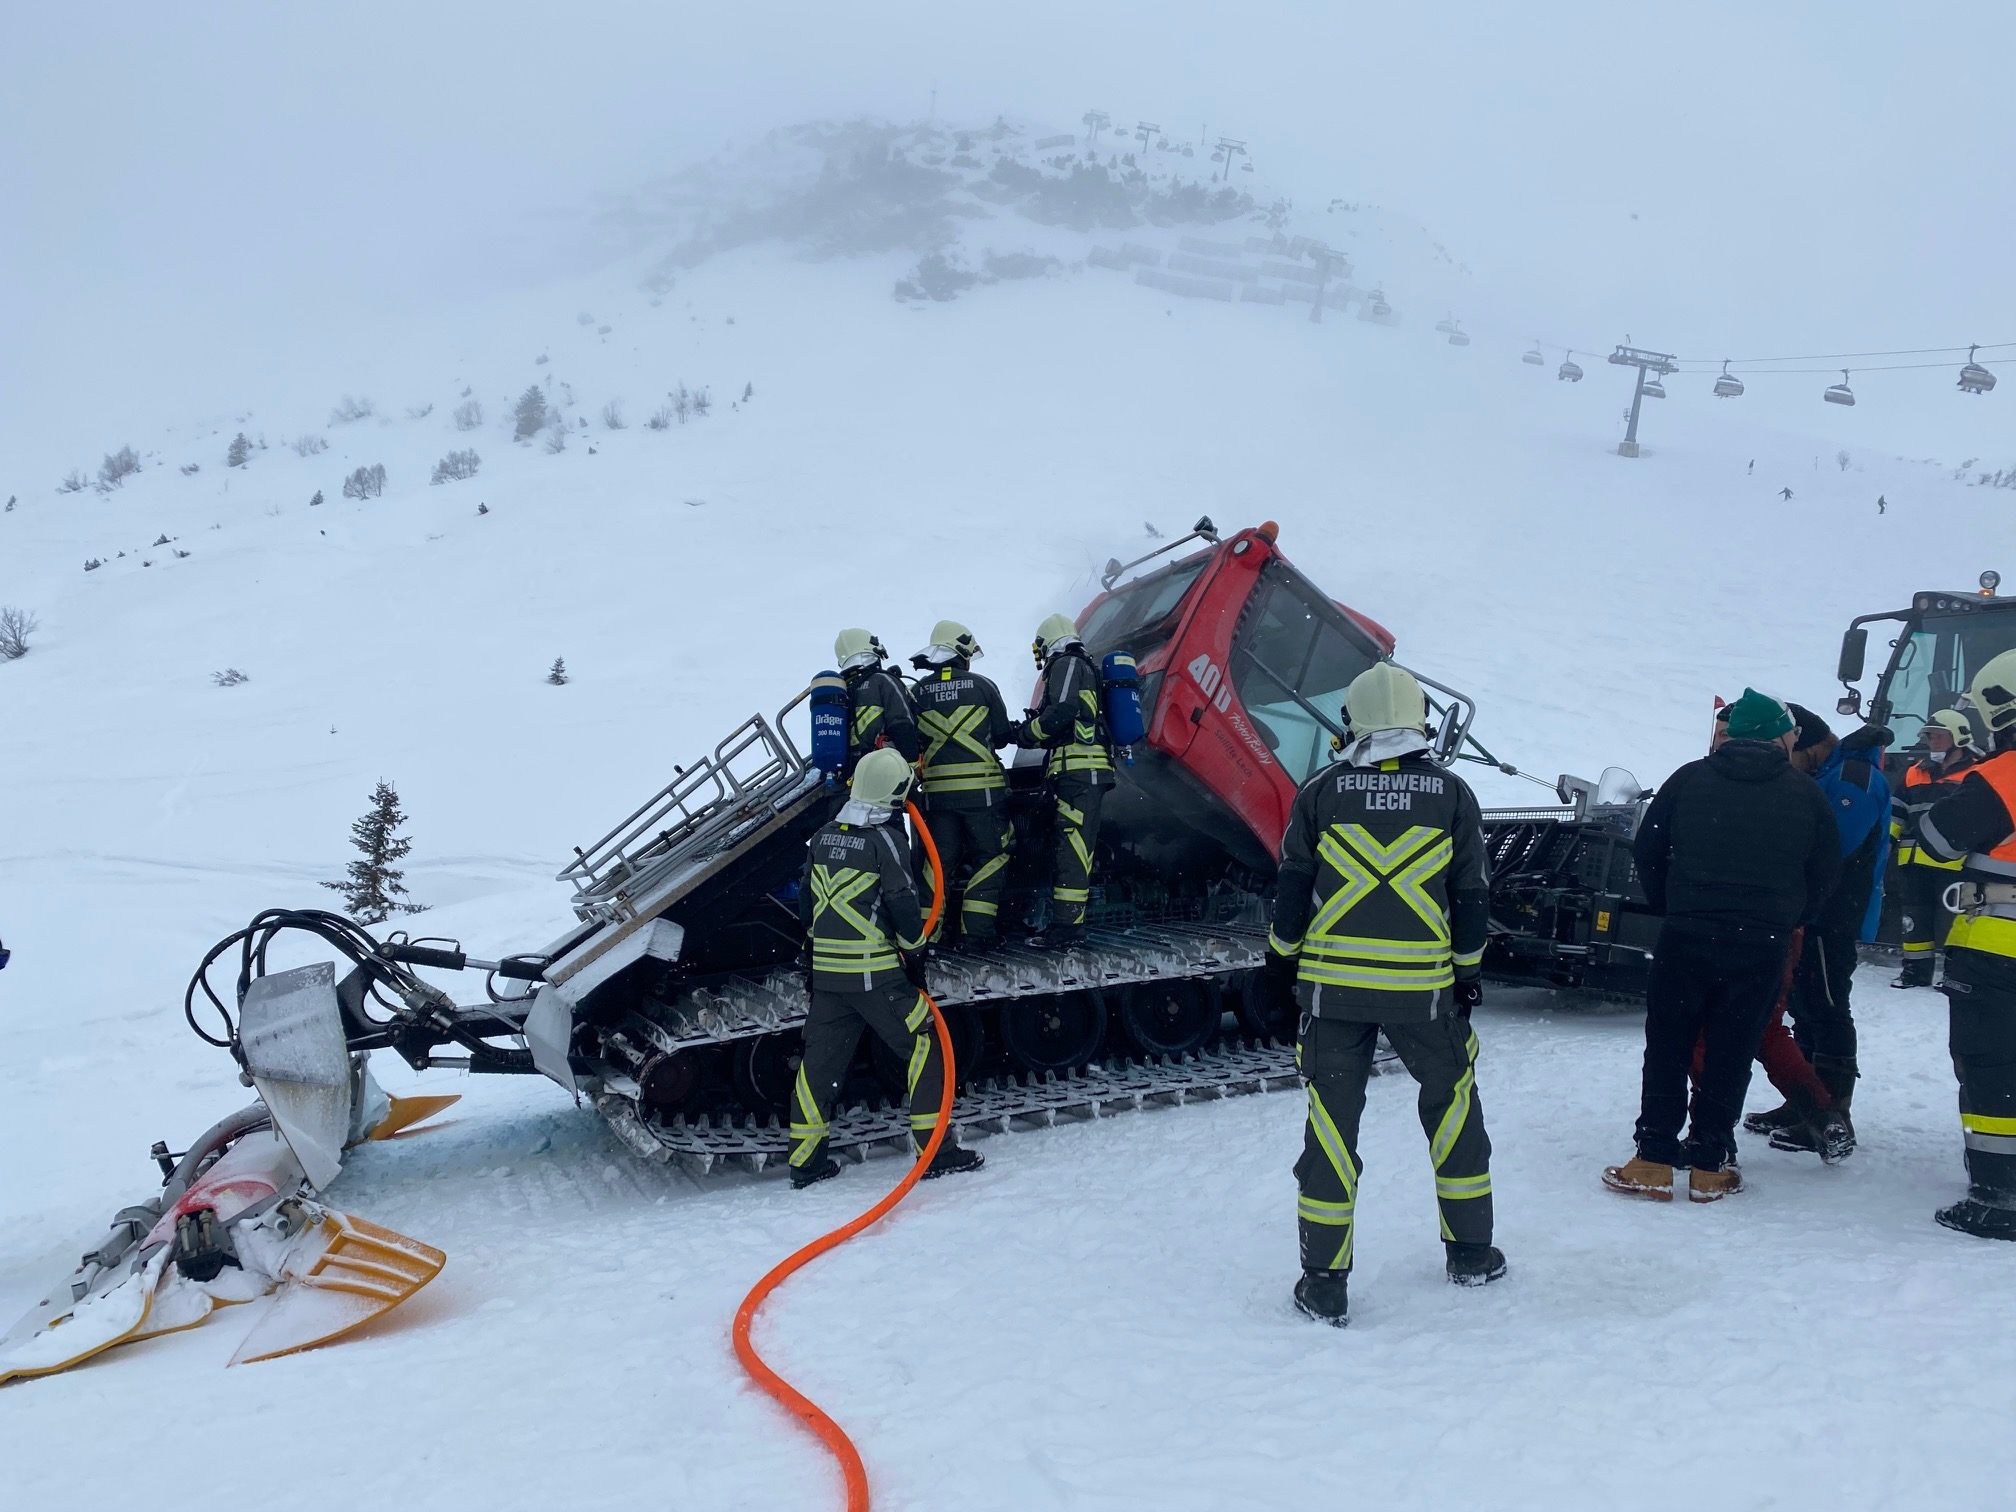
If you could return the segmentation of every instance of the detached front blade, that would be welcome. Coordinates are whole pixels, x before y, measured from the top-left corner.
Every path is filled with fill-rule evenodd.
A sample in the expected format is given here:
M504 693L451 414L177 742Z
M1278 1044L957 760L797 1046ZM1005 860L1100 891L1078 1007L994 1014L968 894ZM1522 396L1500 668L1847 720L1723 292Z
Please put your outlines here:
M0 1342L0 1383L62 1371L143 1333L169 1255L165 1247L156 1250L143 1265L128 1268L124 1276L86 1294L82 1299L46 1301L22 1319Z
M339 1338L404 1302L436 1277L447 1261L443 1251L363 1219L322 1207L314 1224L295 1237L279 1260L280 1290L243 1342L230 1363L246 1363L302 1351Z

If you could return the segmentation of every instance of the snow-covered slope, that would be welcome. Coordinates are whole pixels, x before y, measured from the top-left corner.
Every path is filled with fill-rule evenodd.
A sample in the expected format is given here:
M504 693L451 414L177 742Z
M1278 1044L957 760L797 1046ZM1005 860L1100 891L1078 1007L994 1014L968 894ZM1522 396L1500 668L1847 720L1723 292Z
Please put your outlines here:
M998 204L954 220L952 249L976 270L989 252L1056 258L1049 272L974 286L948 302L891 299L938 233L818 257L801 227L691 253L691 235L643 217L626 263L383 339L376 371L297 376L288 395L181 395L159 434L130 436L145 466L110 494L25 487L0 522L0 599L40 615L32 653L0 668L0 929L17 957L0 981L0 1054L15 1073L0 1115L0 1311L24 1304L146 1178L146 1144L186 1139L240 1097L228 1063L179 1024L180 988L204 947L265 905L321 905L375 778L397 782L416 843L407 877L430 929L497 952L545 940L567 912L551 871L742 716L781 705L856 619L906 654L941 615L972 624L1011 691L1034 623L1091 597L1096 567L1208 514L1229 528L1273 517L1298 564L1398 634L1404 658L1477 695L1486 742L1542 775L1620 762L1652 781L1699 748L1710 695L1756 684L1825 708L1837 634L1850 617L2012 562L2006 495L1858 446L1853 412L1712 400L1677 380L1635 463L1614 456L1626 381L1596 360L1579 386L1520 363L1517 312L1457 311L1480 339L1456 349L1430 328L1460 297L1462 271L1423 234L1360 212L1286 209L1279 230L1330 239L1402 314L1390 329L1335 311L1181 298L1085 261L1094 246L1275 233L1259 190L1231 222L1075 228ZM1907 1404L1998 1399L1998 1255L1929 1227L1928 1207L1961 1177L1936 996L1882 992L1868 972L1865 1152L1834 1172L1755 1152L1755 1195L1712 1211L1642 1212L1605 1201L1594 1172L1627 1148L1639 1045L1633 1018L1555 1015L1537 998L1487 1008L1485 1076L1512 1279L1476 1296L1434 1285L1437 1247L1407 1089L1382 1083L1369 1113L1360 1323L1341 1340L1291 1319L1293 1098L1194 1108L1000 1143L973 1185L930 1189L888 1229L790 1287L770 1326L777 1354L858 1433L892 1506L1226 1508L1336 1495L1514 1506L1731 1502L1958 1500L2011 1467L1998 1438ZM83 1505L186 1453L191 1414L309 1454L321 1485L428 1507L572 1502L718 1508L817 1502L827 1469L735 1372L724 1339L732 1303L768 1262L895 1174L880 1164L800 1200L775 1183L644 1171L551 1087L473 1083L455 1126L364 1155L349 1202L450 1251L450 1271L395 1323L340 1349L222 1375L231 1321L6 1396L20 1442L75 1445L17 1470L35 1500ZM509 405L535 382L576 422L563 452L511 440ZM271 1473L261 1457L208 1460L213 1489L238 1500ZM365 1433L423 1405L433 1415L419 1460ZM710 390L712 413L654 431L645 421L679 385ZM483 458L475 478L430 487L433 463L465 445ZM330 426L324 412L346 391L374 398L377 416ZM383 497L344 499L345 474L382 462ZM224 453L238 431L268 444L235 470ZM454 428L467 388L486 420Z

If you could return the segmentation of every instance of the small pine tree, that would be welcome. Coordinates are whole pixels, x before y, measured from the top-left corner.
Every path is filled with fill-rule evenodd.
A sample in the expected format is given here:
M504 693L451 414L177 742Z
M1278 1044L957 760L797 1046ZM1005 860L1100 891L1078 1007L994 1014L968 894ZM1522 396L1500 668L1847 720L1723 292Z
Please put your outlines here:
M753 382L746 382L744 391L741 397L741 402L746 403L750 401L753 397Z
M373 792L371 809L351 826L352 840L362 857L347 864L345 881L320 884L343 895L346 910L363 924L378 924L395 914L421 912L420 906L404 901L407 892L398 863L411 851L412 841L396 833L407 820L392 784L380 778Z
M253 450L253 445L244 433L240 432L234 438L227 451L227 466L235 468L243 467Z
M529 385L514 407L514 439L522 441L530 439L544 428L547 422L547 403L544 393L537 384Z
M564 658L556 657L545 679L547 683L555 686L564 685L571 680L565 669Z
M324 501L324 494L318 489L309 502L310 507L320 506Z

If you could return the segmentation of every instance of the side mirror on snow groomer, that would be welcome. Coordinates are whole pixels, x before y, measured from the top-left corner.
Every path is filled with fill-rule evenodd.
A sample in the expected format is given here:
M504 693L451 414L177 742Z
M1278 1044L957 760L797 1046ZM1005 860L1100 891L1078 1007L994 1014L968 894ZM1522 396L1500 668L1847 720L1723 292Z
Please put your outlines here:
M1847 630L1844 634L1837 666L1837 678L1845 684L1852 684L1860 679L1864 670L1868 633L1866 628L1858 626Z

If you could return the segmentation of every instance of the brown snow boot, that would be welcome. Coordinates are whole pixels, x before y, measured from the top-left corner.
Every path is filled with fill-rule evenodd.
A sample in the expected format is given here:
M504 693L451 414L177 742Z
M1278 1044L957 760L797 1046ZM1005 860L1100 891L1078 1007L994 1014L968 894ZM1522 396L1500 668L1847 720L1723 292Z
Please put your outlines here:
M1602 1176L1603 1184L1610 1189L1626 1195L1662 1202L1673 1201L1673 1166L1635 1156L1622 1165L1605 1168Z
M1740 1171L1734 1163L1729 1163L1717 1170L1692 1169L1689 1173L1688 1193L1690 1201L1702 1203L1715 1201L1744 1190Z

